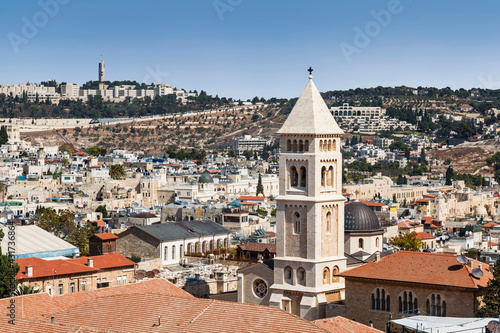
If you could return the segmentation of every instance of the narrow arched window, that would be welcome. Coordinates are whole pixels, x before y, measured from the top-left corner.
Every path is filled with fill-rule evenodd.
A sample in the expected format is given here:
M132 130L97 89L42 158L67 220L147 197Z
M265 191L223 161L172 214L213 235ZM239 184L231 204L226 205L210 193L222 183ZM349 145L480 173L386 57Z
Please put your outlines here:
M305 188L307 185L307 176L306 169L303 165L301 168L300 166L300 187Z
M332 216L331 212L327 212L326 217L326 232L329 233L331 232L331 224Z
M293 140L293 152L297 152L297 147L298 149L297 144L297 140Z
M361 237L358 242L359 248L364 249L364 241Z
M330 166L328 172L328 178L327 185L331 187L333 187L334 183L333 181L334 177L334 171L333 166Z
M323 284L325 285L330 284L330 269L327 267L325 267L323 271Z
M304 145L304 151L307 152L309 151L309 141L307 140L305 140Z
M302 140L299 140L299 151L302 152L304 151L304 147L303 142Z
M292 147L291 140L287 140L287 150L288 152L292 151Z
M339 278L338 276L339 272L339 268L338 266L334 266L332 270L332 283L336 283L339 282Z
M292 166L290 169L290 178L291 186L293 187L297 187L298 185L298 174L297 170L295 166Z
M324 165L321 169L321 186L326 186L326 172L327 174L326 168Z
M319 150L320 152L323 151L323 140L320 140L319 143Z
M300 214L297 212L295 212L294 217L293 230L295 234L300 234L301 225Z

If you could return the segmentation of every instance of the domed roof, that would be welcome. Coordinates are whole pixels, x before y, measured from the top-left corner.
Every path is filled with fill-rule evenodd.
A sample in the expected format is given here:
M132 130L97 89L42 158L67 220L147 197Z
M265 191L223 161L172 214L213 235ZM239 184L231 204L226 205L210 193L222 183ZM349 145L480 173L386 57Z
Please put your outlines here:
M209 171L205 171L200 177L198 181L198 183L214 183L212 176L207 172Z
M378 218L374 212L365 204L358 201L349 203L345 207L344 221L345 225L345 231L373 231L381 229L381 227Z
M476 215L485 216L489 215L488 214L487 211L485 207L481 205L480 205L476 207L475 210Z

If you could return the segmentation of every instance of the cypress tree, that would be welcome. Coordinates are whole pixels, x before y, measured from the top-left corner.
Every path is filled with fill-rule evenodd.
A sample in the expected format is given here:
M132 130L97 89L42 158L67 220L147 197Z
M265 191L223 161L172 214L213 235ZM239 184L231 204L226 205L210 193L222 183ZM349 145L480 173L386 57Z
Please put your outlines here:
M262 177L260 173L259 172L258 185L257 183L256 194L258 196L260 194L264 195L264 188L262 182Z
M500 262L498 259L494 266L493 273L493 278L488 282L484 296L482 300L484 304L475 314L476 317L491 317L498 318L500 311Z

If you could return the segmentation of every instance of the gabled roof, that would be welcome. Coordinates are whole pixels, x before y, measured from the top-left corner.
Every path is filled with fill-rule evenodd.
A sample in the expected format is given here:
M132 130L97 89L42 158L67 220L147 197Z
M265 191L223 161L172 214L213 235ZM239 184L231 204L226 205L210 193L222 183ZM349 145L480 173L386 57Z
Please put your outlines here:
M271 253L276 253L276 244L257 243L253 242L247 242L246 244L236 246L239 248L243 251L259 252L263 252L266 250L270 252Z
M213 235L228 234L232 231L219 224L209 220L196 220L194 221L185 221L156 224L144 226L136 226L120 234L119 237L120 238L137 229L160 241L198 237L205 235Z
M292 110L281 128L278 132L280 134L340 134L338 135L344 134L336 122L312 80L312 76L311 75L307 84Z
M492 228L499 225L500 224L498 224L494 222L489 222L481 226L483 228Z
M264 196L241 196L236 199L238 200L246 200L259 201L263 201L267 198Z
M348 278L355 278L425 284L475 289L482 287L486 287L488 281L493 277L488 265L482 264L483 277L479 279L474 278L471 274L473 268L478 268L480 261L472 260L472 268L466 265L462 265L457 262L455 254L447 254L420 252L401 251L385 257L377 262L371 262L338 275Z

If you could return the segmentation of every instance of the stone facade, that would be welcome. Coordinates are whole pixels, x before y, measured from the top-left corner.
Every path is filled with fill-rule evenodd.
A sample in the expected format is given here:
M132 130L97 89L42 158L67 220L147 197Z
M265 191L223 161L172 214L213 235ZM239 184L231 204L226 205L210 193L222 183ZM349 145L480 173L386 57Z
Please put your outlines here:
M426 303L428 298L432 305L432 297L433 293L437 304L437 295L440 295L441 302L445 302L444 307L441 303L441 316L444 313L446 317L473 317L480 299L479 295L473 289L447 287L443 286L387 281L345 278L346 290L345 307L332 304L328 306L327 313L328 316L341 315L345 317L367 325L371 321L377 329L384 330L390 319L398 319L408 315L412 315L416 313L415 308L415 298L417 301L417 309L421 315L432 314L432 308L428 311ZM383 311L381 305L372 309L372 294L374 294L375 302L377 302L377 288L381 296L383 289L385 297L385 308ZM413 303L411 312L409 305L402 304L402 311L400 311L399 304L400 295L404 301L404 291L407 291L407 300L410 300L410 292ZM389 302L386 301L389 296Z
M274 281L274 271L261 262L253 265L243 268L238 271L238 302L251 304L268 305L271 294L270 291L270 287Z
M120 237L117 241L116 249L118 253L124 256L129 258L133 255L139 256L143 260L155 259L161 257L160 248L161 243L157 240L145 233L136 231L137 232L121 233Z

